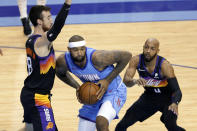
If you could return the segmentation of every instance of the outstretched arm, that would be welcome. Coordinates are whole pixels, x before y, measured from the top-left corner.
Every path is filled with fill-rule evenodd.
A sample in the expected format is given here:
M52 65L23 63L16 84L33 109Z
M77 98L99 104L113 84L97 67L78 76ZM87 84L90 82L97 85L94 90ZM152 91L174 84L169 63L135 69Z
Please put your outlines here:
M123 82L124 82L127 87L131 87L135 85L136 84L138 84L140 87L140 85L145 86L146 82L143 78L135 79L133 79L134 75L135 75L137 66L139 62L139 56L136 56L132 57L129 63L129 65L124 76Z
M52 43L51 42L55 40L61 31L61 29L62 29L64 25L70 9L70 7L72 0L65 0L65 2L62 7L55 19L54 23L50 30L43 35L38 40L39 44L36 44L36 45L38 48L42 46L48 46Z
M54 22L54 24L50 30L46 33L47 37L50 42L54 41L58 35L61 31L61 29L62 29L64 25L70 9L70 7L72 0L65 0L65 2L58 14Z
M125 51L104 51L98 50L100 51L95 51L92 57L92 61L94 65L98 70L102 70L108 66L115 64L116 64L115 68L113 70L104 80L100 80L98 83L101 87L99 91L97 93L97 98L100 99L101 99L103 95L107 89L109 84L124 68L128 63L132 55L129 52Z
M68 68L66 62L64 58L64 54L60 55L56 61L56 74L58 78L67 84L76 89L78 89L80 86L76 80L72 77L68 70Z
M172 66L169 62L165 60L162 65L162 69L161 70L163 75L167 78L168 86L171 88L172 92L172 103L169 107L169 110L171 110L176 114L178 115L178 104L181 100L182 96L182 93L179 86L178 82L174 73L174 70Z

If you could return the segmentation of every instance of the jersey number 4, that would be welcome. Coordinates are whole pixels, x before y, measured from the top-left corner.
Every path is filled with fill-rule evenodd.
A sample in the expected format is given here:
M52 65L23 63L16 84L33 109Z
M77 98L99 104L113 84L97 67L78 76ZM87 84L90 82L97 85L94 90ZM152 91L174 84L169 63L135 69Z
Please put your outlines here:
M161 93L161 90L157 88L158 89L154 89L155 93Z
M28 75L30 75L33 71L31 58L29 57L27 57L27 67Z

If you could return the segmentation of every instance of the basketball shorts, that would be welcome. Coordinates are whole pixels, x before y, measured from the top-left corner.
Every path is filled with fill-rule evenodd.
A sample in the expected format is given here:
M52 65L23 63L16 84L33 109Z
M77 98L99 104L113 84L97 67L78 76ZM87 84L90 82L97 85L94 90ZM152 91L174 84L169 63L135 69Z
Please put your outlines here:
M33 91L25 88L23 88L21 92L21 101L24 111L24 121L22 122L31 123L32 123L35 131L57 131L57 129L54 118L53 112L51 107L50 98L50 94L40 94L32 92Z
M108 90L104 95L102 99L95 104L91 105L83 105L81 109L79 110L79 114L78 116L86 120L93 121L91 122L96 122L96 118L100 108L103 103L107 101L110 101L113 107L116 112L116 116L115 119L118 119L118 114L120 110L123 106L126 101L127 93L127 89L124 83L120 83L118 88L116 88L113 90Z

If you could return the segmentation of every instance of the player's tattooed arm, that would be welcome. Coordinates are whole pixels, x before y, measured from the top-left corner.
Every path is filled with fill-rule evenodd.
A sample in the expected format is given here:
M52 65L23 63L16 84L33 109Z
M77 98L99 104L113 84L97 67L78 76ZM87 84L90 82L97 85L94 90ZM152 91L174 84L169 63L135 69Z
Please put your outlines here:
M114 70L107 76L106 81L107 79L109 83L121 72L128 63L132 55L130 55L132 54L126 51L107 51L97 50L99 51L95 51L92 57L92 61L94 65L98 70L102 70L108 66L115 64L116 64Z
M131 53L124 51L103 51L99 50L101 51L96 51L94 52L92 57L92 61L95 67L96 68L101 71L105 69L108 66L112 66L110 65L116 64L113 70L105 79L101 80L96 84L99 84L100 86L99 92L98 90L96 94L97 95L97 99L101 99L104 94L106 91L108 87L108 86L111 82L124 68L128 63L132 55L131 54Z
M61 55L60 55L56 61L56 76L61 80L72 87L76 89L78 89L80 86L78 82L73 78L69 72L66 62L64 58L64 54L63 54Z

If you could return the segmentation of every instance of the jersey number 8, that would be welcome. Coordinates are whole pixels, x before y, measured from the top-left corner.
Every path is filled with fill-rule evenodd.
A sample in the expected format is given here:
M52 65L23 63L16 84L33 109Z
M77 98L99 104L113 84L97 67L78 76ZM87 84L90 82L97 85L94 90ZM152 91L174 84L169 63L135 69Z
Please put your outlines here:
M28 75L30 75L33 71L31 58L29 57L27 57L27 67Z

